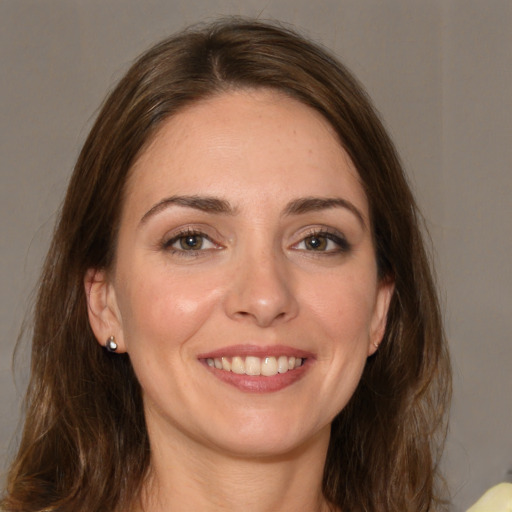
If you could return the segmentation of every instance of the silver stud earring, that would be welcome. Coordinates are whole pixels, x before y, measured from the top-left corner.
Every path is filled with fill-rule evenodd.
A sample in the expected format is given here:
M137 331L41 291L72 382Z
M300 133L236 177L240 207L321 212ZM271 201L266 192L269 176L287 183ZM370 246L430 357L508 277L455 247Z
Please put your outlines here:
M107 351L111 352L115 352L117 350L118 346L116 342L115 343L115 338L113 335L109 337L105 343L105 347Z

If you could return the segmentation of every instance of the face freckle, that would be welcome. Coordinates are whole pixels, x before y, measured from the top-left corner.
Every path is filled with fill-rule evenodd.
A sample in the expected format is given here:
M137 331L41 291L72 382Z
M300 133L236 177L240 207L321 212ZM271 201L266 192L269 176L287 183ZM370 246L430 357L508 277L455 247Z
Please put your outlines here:
M327 436L331 420L345 405L355 389L374 342L381 338L392 285L378 282L367 201L356 170L329 123L317 112L283 94L265 90L227 92L192 105L165 122L132 169L121 219L114 276L112 283L120 347L128 352L143 390L149 436L168 436L192 440L206 450L215 448L238 454L266 455L286 452L318 435ZM241 374L214 365L238 365L238 356L242 360ZM193 251L182 241L186 235L195 237ZM291 360L290 368L274 366Z

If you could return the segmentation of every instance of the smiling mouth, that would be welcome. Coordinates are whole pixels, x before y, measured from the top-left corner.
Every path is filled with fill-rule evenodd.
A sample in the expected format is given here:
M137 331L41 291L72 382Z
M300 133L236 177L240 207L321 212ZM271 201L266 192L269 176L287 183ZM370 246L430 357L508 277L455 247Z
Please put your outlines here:
M257 376L264 376L269 377L293 371L304 365L305 358L281 355L282 356L269 356L263 357L251 356L241 357L243 356L204 358L204 362L209 366L216 369L240 375Z

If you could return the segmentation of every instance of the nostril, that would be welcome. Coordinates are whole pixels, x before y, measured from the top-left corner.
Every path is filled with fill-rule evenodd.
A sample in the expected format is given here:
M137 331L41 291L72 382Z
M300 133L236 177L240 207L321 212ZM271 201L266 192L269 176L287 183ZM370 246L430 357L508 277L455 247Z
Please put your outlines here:
M258 276L248 276L242 273L240 278L235 280L226 297L225 303L226 311L231 318L246 321L252 321L262 327L271 325L275 321L283 322L294 317L298 309L295 297L289 288L289 281L284 281L276 276L272 279L266 279L264 275Z

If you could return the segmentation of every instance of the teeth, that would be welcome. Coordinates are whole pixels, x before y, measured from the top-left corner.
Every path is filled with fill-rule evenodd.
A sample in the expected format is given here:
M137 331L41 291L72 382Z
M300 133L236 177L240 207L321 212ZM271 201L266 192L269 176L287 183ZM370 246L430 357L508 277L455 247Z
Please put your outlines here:
M285 373L287 372L289 368L288 357L284 356L280 356L277 361L278 369L278 373Z
M261 374L265 376L272 376L277 374L278 372L278 366L277 361L275 357L266 357L263 362L261 366Z
M245 367L244 360L240 357L237 356L232 358L231 366L231 370L233 373L240 374L245 374Z
M249 356L245 358L245 373L248 375L252 375L254 376L261 375L262 371L262 365L259 358L257 357L253 357Z
M218 358L207 358L206 362L208 366L221 370L230 371L236 374L243 374L253 376L273 376L278 374L282 374L300 367L304 361L302 358L290 357L282 355L278 357L270 356L262 358L252 356L248 356L244 358L240 356L236 356L231 358L224 357Z

